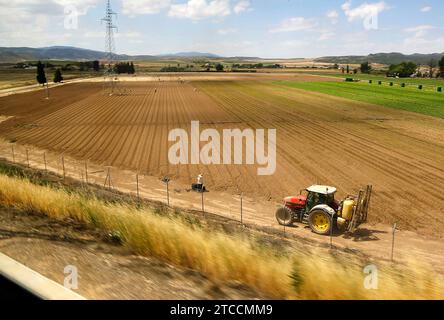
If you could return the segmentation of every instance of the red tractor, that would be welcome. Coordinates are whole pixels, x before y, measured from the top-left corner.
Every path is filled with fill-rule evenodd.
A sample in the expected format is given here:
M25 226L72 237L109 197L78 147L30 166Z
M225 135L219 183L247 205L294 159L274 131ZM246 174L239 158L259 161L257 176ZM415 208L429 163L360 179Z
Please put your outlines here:
M350 195L340 202L335 200L336 188L327 186L315 185L300 192L300 195L284 198L284 204L276 211L276 218L280 225L291 226L294 222L306 223L310 226L311 230L317 234L326 235L333 231L333 227L341 231L354 232L356 228L367 220L367 216L372 190L372 186L367 186L365 190L361 190L357 196Z

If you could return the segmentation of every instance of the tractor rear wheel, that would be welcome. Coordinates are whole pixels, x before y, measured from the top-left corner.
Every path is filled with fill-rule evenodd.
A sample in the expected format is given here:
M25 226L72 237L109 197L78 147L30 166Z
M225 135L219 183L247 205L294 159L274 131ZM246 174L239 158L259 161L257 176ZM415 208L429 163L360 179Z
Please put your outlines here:
M330 234L330 231L332 227L332 218L330 214L324 210L320 209L314 209L314 210L310 212L308 219L311 230L316 233L322 235L326 235Z
M294 220L293 212L288 208L284 206L281 206L276 212L276 218L279 224L285 226L290 226L293 224Z

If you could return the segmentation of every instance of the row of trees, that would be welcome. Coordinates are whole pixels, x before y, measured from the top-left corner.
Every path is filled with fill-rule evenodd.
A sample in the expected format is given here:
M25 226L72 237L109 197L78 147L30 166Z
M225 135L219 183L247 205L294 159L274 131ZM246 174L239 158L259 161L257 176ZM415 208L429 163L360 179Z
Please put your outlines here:
M436 77L444 77L444 58L443 56L437 64L435 60L431 60L428 65L429 69L427 72L421 73L418 65L412 62L403 62L399 64L394 64L390 66L388 71L387 76L409 77L413 75L422 76L427 76L433 78L436 74ZM438 72L434 72L436 67L438 67Z
M352 71L350 67L348 64L345 68L343 66L341 69L343 74L344 73L350 74L352 72L355 74L360 70L362 74L363 73L369 74L372 70L372 67L370 63L369 62L365 62L361 64L359 70L358 68L354 68ZM335 63L334 68L335 69L339 69L339 65Z
M37 76L36 78L38 83L42 85L46 84L48 82L47 79L45 71L45 65L39 61L37 64ZM55 84L56 83L59 83L63 81L63 78L62 73L60 68L57 68L55 71L53 80Z
M440 60L438 65L439 65L440 74L439 75L440 77L444 77L444 57L442 57L441 60Z
M415 74L419 74L418 70L419 66L412 62L403 62L399 64L394 64L390 65L387 76L396 77L409 77ZM444 57L442 57L438 63L438 64L433 60L430 61L428 65L429 69L424 75L428 75L431 79L435 74L439 77L444 77ZM372 66L369 62L365 62L360 65L360 72L366 74L370 74L372 70ZM342 67L342 73L351 74L350 66L348 64L346 67ZM353 69L352 72L356 74L359 69ZM434 72L437 66L439 68L438 73ZM335 64L334 68L339 69L339 65Z
M355 74L359 71L357 70L359 69L355 68L352 70L351 70L349 65L348 64L345 68L343 67L342 66L341 70L343 74L345 73L350 74L351 72L351 71ZM338 67L339 69L339 66Z
M63 71L72 71L76 70L83 71L89 71L91 70L97 72L98 72L105 67L102 63L102 66L98 60L93 60L95 61L82 61L73 63L69 63L62 66L61 69Z
M187 64L187 68L181 67L180 68L180 64L179 64L176 66L178 67L169 65L160 69L161 72L183 72L192 71L188 69L188 65ZM212 65L209 63L206 64L201 66L208 72L210 72L212 67L214 67L218 73L224 71L224 65L220 64L222 63L217 63L216 65Z
M114 71L119 74L123 73L134 74L135 72L135 67L133 63L126 62L128 63L119 63L114 66ZM38 83L43 85L47 83L47 79L45 69L48 65L43 63L39 61L36 66L37 66L37 74L36 79ZM99 71L101 67L99 61L92 61L90 62L81 62L80 64L86 69L92 69L95 71ZM63 67L61 68L57 68L54 73L54 77L53 79L54 83L59 83L63 81L62 71L65 71Z
M427 72L421 73L419 70L419 66L413 62L403 62L399 64L392 64L387 72L387 76L392 77L398 77L402 78L409 77L413 75L423 76L427 76L431 78L435 76L440 77L444 77L444 57L442 57L440 61L437 63L433 60L430 61L428 65L429 69ZM372 65L368 61L361 64L360 68L351 70L350 66L348 65L345 67L340 68L338 64L334 65L333 69L341 69L342 73L346 73L348 74L352 73L356 74L359 70L363 73L370 74L372 71ZM438 68L438 72L435 72L437 66Z
M390 65L387 75L389 77L398 77L402 78L409 77L416 73L418 68L418 65L412 62L403 62L399 64L394 64Z
M115 64L114 69L115 72L119 74L127 73L128 74L135 74L135 67L133 63L134 62L123 62Z

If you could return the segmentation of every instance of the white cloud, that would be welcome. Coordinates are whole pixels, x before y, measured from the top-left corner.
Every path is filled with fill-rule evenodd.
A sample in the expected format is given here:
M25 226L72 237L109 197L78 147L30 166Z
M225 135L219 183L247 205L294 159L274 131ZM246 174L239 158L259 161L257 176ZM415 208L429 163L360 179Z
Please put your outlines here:
M171 2L170 0L123 0L122 3L123 14L130 16L142 15L147 14L156 14L170 6Z
M115 34L115 38L120 39L118 38L125 39L140 40L143 36L143 34L139 32L135 31L130 31L126 32L116 32ZM89 38L94 39L94 38L105 39L106 34L105 31L87 31L83 33L83 37L85 38Z
M16 1L0 0L0 45L5 46L43 46L66 43L71 39L72 34L64 29L65 9L71 14L75 12L79 15L85 15L89 9L101 2L101 0L20 0Z
M63 15L66 7L72 7L76 9L77 14L82 15L86 14L88 10L101 2L101 0L20 0L16 1L0 0L1 14L6 16L10 16L14 15L16 19L27 17L28 14L37 15L55 16L59 15L59 16Z
M351 6L351 1L346 1L341 7L350 22L359 19L366 19L370 16L378 15L380 13L389 9L390 7L383 1L375 3L369 3L365 2L365 3L357 7L353 8Z
M426 12L430 12L432 9L432 7L430 6L426 6L420 9L422 10L419 11L426 13Z
M430 25L421 25L419 26L413 27L404 29L404 31L409 33L413 33L415 38L420 38L425 36L428 32L428 31L433 29L436 28Z
M431 30L437 29L436 27L429 25L420 25L413 27L404 29L403 31L410 34L403 42L403 51L408 53L419 52L442 52L442 43L444 43L444 38L434 37L427 37Z
M444 38L442 37L440 38L428 39L412 37L404 40L403 46L402 48L403 52L408 53L423 53L438 52L442 52L442 43L444 43Z
M225 29L221 29L216 32L221 35L226 35L234 33L238 32L237 31L237 29L231 28L227 28Z
M309 45L310 42L309 41L299 40L288 40L281 43L282 46L290 48L301 48L306 46Z
M324 41L329 40L335 37L336 34L334 32L330 31L322 31L320 37L319 35L318 41Z
M290 32L308 30L312 30L317 26L317 22L315 20L311 19L307 19L303 17L294 17L285 20L281 22L281 24L275 28L270 30L271 33Z
M234 7L233 11L237 14L239 14L245 11L249 11L251 10L250 5L251 5L249 0L243 0L239 2L234 6Z
M199 20L207 18L214 17L218 18L227 16L231 14L230 0L189 0L185 3L181 4L175 4L171 5L168 15L172 17L182 18L186 18L194 20Z
M71 7L76 8L78 14L83 15L85 15L89 10L90 9L101 3L101 1L99 0L52 0L56 3L61 6L66 7ZM38 2L48 3L48 1L40 1Z
M332 11L327 12L326 16L328 17L326 18L329 18L332 24L336 24L338 21L339 15L337 11L336 10L332 10Z
M199 20L212 17L224 17L229 15L233 12L236 14L251 10L251 5L249 0L243 0L239 1L232 6L231 4L232 0L188 0L183 3L173 3L172 0L122 0L123 6L123 13L127 15L132 16L147 14L156 14L165 9L169 10L168 14L170 17L185 18L195 20Z

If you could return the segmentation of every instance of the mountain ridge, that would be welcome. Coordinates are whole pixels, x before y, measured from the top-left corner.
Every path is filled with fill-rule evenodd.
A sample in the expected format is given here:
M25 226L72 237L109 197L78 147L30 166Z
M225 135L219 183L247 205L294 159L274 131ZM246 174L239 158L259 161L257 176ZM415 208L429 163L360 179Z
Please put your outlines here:
M392 52L390 53L380 53L365 55L335 56L331 56L321 57L314 60L319 62L334 63L338 63L345 64L343 63L354 64L366 62L385 64L389 65L392 64L398 64L405 61L410 61L419 64L424 65L428 65L432 58L436 64L444 55L444 52L442 53L421 54L417 53L407 55L402 53L396 52Z
M28 47L0 47L0 62L5 63L13 63L34 60L74 60L78 61L87 60L101 60L106 59L106 53L101 51L79 48L71 46L51 46L49 47L36 48ZM354 64L366 62L374 63L387 64L387 65L400 63L404 61L411 61L423 65L427 65L433 59L436 63L444 56L444 52L442 53L421 54L417 53L408 55L397 52L389 53L378 53L366 55L328 56L313 59L317 62L347 64ZM178 58L234 59L243 60L253 60L251 59L262 60L258 57L223 57L212 53L191 51L189 52L180 52L171 54L153 55L138 55L116 54L115 60L134 60L132 61ZM285 61L290 59L281 59Z

